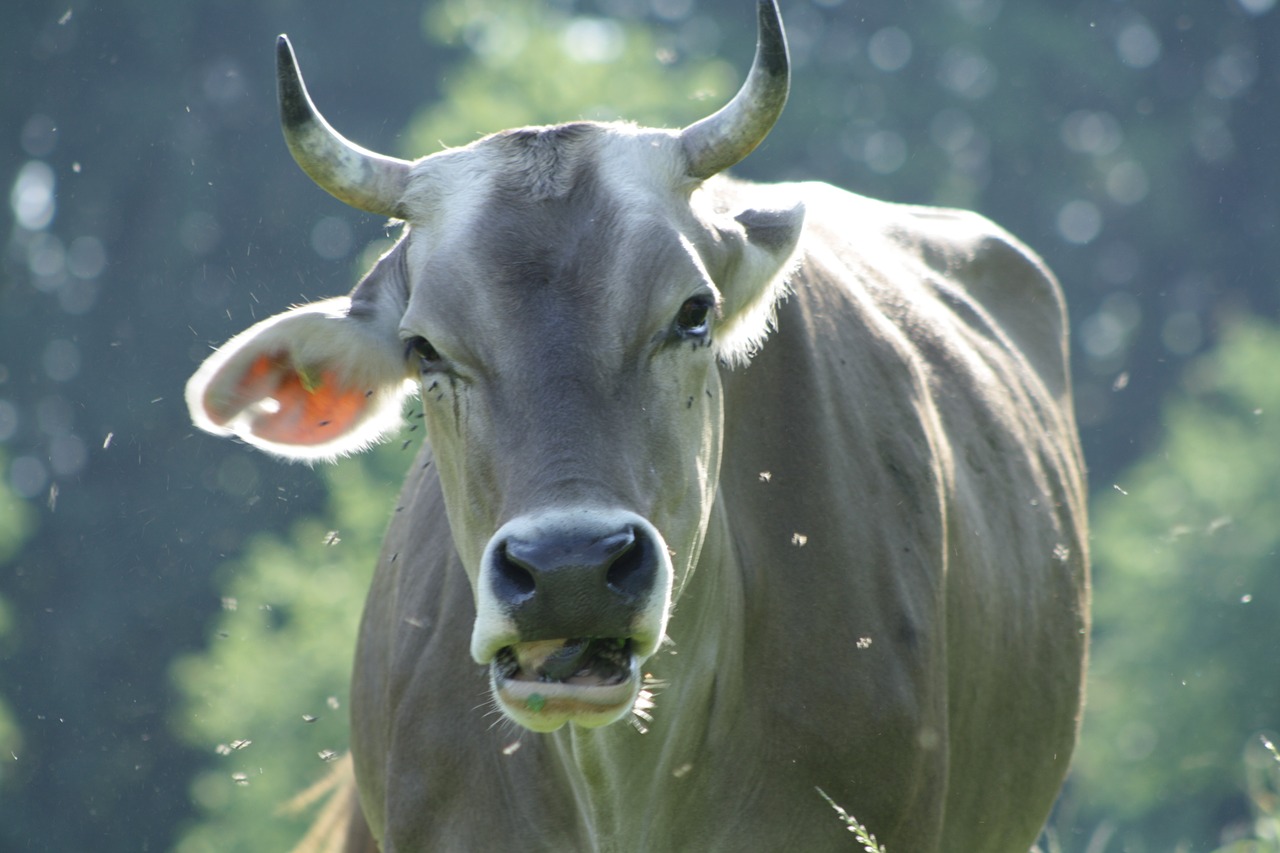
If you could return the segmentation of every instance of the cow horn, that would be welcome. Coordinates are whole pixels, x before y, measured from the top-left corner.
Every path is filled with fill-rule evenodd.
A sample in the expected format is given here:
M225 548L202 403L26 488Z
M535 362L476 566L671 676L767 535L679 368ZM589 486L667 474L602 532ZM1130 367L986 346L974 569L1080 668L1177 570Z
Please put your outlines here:
M759 32L755 57L746 81L732 100L716 113L685 128L681 133L681 140L687 159L689 176L699 179L705 179L730 167L742 160L763 141L781 113L789 92L789 60L785 34L775 0L761 0L758 4Z
M283 133L294 159L319 186L346 204L365 211L390 217L404 218L401 202L412 166L410 162L371 152L347 140L331 127L316 109L305 87L288 36L280 35L277 42L277 80Z

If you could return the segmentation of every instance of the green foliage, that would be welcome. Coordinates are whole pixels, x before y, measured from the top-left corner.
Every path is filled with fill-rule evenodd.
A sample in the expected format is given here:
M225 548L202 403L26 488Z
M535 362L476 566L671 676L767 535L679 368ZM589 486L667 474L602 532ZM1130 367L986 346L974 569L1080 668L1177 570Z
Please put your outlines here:
M4 480L0 478L0 567L6 565L18 551L24 541L33 533L36 526L36 515L27 503L15 495ZM15 716L0 693L0 790L2 790L9 775L6 771L10 765L22 752L22 735ZM0 596L0 658L7 658L16 644L15 618L10 604ZM0 473L8 469L5 453L0 452Z
M26 539L35 531L36 523L35 512L29 504L14 493L4 479L0 478L0 565L5 564L17 554L19 549ZM7 456L0 451L0 473L9 469ZM0 637L4 636L8 624L0 610Z
M1215 853L1280 853L1280 751L1270 739L1264 736L1251 744L1251 748L1246 751L1247 790L1256 815L1251 836L1238 840L1218 849Z
M324 471L332 503L324 518L300 518L286 538L265 534L253 540L245 556L222 567L224 609L211 635L207 651L178 660L172 675L185 701L171 722L188 742L217 756L192 785L192 796L205 819L183 836L176 849L182 853L234 850L287 850L303 835L310 815L283 815L282 806L326 773L325 763L344 753L348 738L346 699L357 624L379 545L410 451L397 444L380 448L371 459L348 460Z
M1168 850L1184 838L1200 845L1216 843L1214 817L1242 786L1238 746L1259 731L1280 728L1280 553L1280 363L1280 328L1250 322L1231 328L1219 349L1187 370L1184 393L1166 407L1164 440L1095 502L1094 553L1097 570L1094 650L1084 736L1077 762L1077 792L1088 804L1132 828L1120 833L1129 851Z
M22 753L22 734L17 720L1 694L0 697L0 791L2 791L10 775L9 770L14 761L18 760ZM4 598L0 598L0 655L5 654L4 650L13 632L13 616L10 607ZM0 484L0 496L5 493L4 487Z
M416 156L439 149L443 145L464 145L487 133L513 127L584 119L601 120L624 119L651 126L680 126L718 109L736 85L734 69L721 59L664 65L654 34L641 24L570 16L519 0L451 0L427 7L423 23L432 39L447 44L464 44L471 49L471 60L443 79L441 98L421 111L411 122L407 155Z

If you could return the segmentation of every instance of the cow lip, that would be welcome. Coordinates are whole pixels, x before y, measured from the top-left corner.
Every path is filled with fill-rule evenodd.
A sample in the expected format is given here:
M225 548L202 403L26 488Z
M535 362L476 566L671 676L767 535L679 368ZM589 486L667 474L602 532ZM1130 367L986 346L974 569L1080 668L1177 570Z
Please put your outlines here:
M565 640L523 642L501 648L490 663L490 672L494 697L507 716L529 729L541 732L553 731L568 722L588 727L605 725L621 718L629 712L640 691L639 662L629 638L578 638Z

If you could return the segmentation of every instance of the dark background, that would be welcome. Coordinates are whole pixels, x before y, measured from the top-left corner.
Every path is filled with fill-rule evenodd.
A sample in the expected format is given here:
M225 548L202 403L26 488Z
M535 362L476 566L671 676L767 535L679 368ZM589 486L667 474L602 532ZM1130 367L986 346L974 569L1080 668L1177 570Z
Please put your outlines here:
M426 7L501 7L499 2L357 4L327 0L70 3L17 1L0 13L0 183L10 191L0 216L0 472L13 545L0 551L0 734L14 745L0 750L0 850L163 850L195 815L187 787L210 756L180 741L169 722L176 696L167 671L176 656L201 648L220 605L214 568L243 551L247 538L323 507L327 485L316 474L192 432L181 387L211 345L296 301L346 292L355 278L361 245L384 234L382 222L343 207L313 186L293 164L280 137L275 110L273 38L287 30L299 51L310 89L333 124L365 146L409 157L430 152L406 131L414 117L437 106L479 42L465 37L443 44L422 25ZM969 206L1002 223L1041 253L1061 278L1072 313L1079 417L1094 490L1109 491L1162 435L1161 406L1196 358L1238 317L1276 318L1280 134L1280 16L1267 0L1026 0L791 0L782 4L796 67L790 104L769 141L736 172L760 180L816 178L889 200ZM653 29L661 60L677 68L722 56L739 76L750 61L754 17L746 0L585 0L549 4L548 14L606 17Z

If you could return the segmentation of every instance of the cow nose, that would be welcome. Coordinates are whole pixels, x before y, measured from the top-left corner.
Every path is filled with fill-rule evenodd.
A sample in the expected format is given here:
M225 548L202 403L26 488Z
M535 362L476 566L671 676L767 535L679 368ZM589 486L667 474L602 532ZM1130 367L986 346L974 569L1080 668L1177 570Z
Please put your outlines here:
M632 623L649 598L658 573L656 546L645 530L629 523L610 530L576 529L518 532L513 530L494 544L490 566L491 589L497 603L515 623L523 640L625 636L632 630Z

